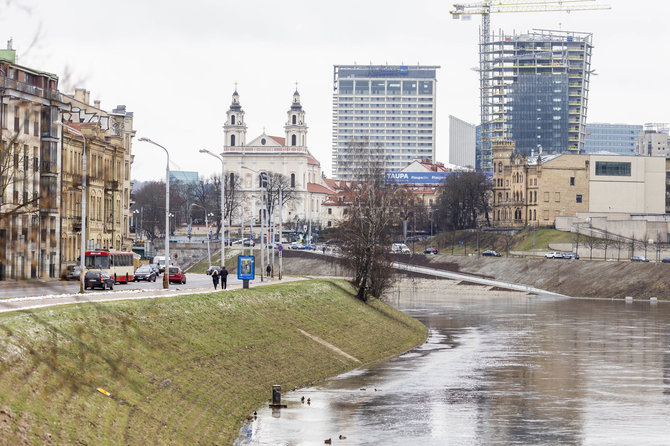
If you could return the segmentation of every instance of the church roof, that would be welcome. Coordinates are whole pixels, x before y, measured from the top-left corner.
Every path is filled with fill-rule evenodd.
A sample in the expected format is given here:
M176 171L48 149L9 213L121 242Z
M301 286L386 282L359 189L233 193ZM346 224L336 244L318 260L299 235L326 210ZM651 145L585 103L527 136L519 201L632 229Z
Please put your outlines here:
M334 194L334 191L322 185L314 183L307 183L307 191L310 193L320 193L328 195L330 195Z
M285 146L285 138L274 136L269 136L268 134L268 137L272 139L282 146Z

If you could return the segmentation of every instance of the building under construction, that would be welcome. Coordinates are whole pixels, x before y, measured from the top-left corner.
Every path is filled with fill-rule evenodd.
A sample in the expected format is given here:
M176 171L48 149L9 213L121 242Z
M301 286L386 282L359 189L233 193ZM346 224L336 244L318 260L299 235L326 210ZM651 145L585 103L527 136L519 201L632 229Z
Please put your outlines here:
M518 152L528 155L535 153L583 152L584 144L592 47L592 34L587 33L545 30L535 30L524 34L495 34L489 39L480 39L480 77L482 130L482 153L477 158L480 163L479 168L490 171L492 158L491 144L492 140L507 139L514 141Z

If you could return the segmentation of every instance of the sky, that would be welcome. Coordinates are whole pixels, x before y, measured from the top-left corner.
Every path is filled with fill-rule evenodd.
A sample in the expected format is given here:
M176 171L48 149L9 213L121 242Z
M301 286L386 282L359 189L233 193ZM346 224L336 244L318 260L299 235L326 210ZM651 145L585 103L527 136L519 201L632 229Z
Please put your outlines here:
M146 136L169 149L172 169L197 171L205 177L220 171L220 164L197 150L204 148L220 153L224 142L223 126L236 82L248 128L247 142L264 132L282 137L296 82L309 127L307 145L328 176L331 166L333 64L406 64L439 65L436 94L437 161L448 162L448 115L473 123L479 123L478 75L475 71L480 17L467 21L451 19L452 2L379 0L329 2L300 0L285 2L265 0L191 0L187 2L126 0L112 2L27 0L0 0L0 45L12 37L20 65L57 74L64 93L72 93L75 87L89 89L92 101L97 99L107 111L122 103L133 113L137 137L133 145L132 179L155 180L165 179L164 151L136 140ZM589 97L588 122L630 123L670 122L668 76L670 65L668 24L670 0L625 1L621 0L597 0L591 4L612 5L608 11L497 14L491 15L492 30L524 32L536 28L593 33L592 76Z

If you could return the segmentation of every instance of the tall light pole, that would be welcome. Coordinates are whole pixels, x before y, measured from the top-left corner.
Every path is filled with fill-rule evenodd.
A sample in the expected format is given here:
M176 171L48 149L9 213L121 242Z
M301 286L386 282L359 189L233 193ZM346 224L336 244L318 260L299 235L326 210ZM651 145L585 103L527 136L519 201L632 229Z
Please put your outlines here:
M214 214L212 213L208 213L206 209L202 206L196 203L191 203L191 207L195 206L199 207L205 211L205 216L206 234L207 240L208 262L208 267L212 265L211 259L210 240L210 232L208 222L208 217L210 216L214 216Z
M206 153L220 160L222 165L221 176L221 199L220 197L221 202L220 206L221 216L221 268L223 269L225 265L225 213L224 209L225 201L225 165L224 160L222 155L218 155L213 153L206 149L200 149L199 152L202 153Z
M168 289L169 287L169 267L171 262L169 252L169 230L170 226L169 217L169 185L170 181L169 176L169 153L166 148L148 138L142 137L137 140L139 141L146 142L154 145L164 150L167 156L166 171L166 195L165 222L165 250L166 264L163 281L163 288Z
M86 195L87 183L86 185L87 168L86 139L82 132L60 121L55 121L55 124L59 125L66 129L72 133L82 137L83 142L82 161L82 206L81 211L80 262L80 293L84 293L85 287L85 259L86 237Z

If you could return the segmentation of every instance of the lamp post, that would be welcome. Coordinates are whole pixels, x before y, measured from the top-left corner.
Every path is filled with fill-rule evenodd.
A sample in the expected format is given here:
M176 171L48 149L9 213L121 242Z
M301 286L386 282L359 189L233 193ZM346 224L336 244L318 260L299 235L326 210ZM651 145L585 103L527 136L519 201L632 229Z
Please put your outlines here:
M206 209L202 206L196 203L191 203L191 207L195 206L199 207L205 211L205 216L206 234L207 240L208 262L208 267L212 265L211 259L210 240L210 232L208 222L208 217L210 216L214 216L214 214L212 213L208 213Z
M166 266L163 281L163 288L168 289L169 287L169 267L171 262L169 252L169 226L170 228L169 219L169 171L169 153L166 148L146 137L142 137L137 140L139 141L146 142L154 145L164 150L167 156L166 169L166 198L165 221L165 248Z
M225 265L225 213L224 209L225 199L225 165L224 160L222 155L218 155L213 153L206 149L200 149L199 152L202 153L206 153L220 160L222 165L221 176L221 199L220 208L221 214L220 218L221 220L221 268L223 269Z
M263 240L265 228L264 227L265 219L265 215L267 208L267 188L268 180L266 172L260 172L245 166L241 166L241 168L249 170L259 175L260 182L261 186L266 186L259 189L266 189L261 192L260 202L262 207L262 213L261 228L260 232L261 254L261 281L263 281L263 277L266 273L265 268L265 245ZM253 223L253 218L251 220Z
M86 236L86 175L87 177L86 139L82 132L60 121L55 121L55 124L59 125L66 129L72 133L82 137L83 142L82 161L82 206L81 211L80 262L80 293L84 293L85 287L84 281L85 279L85 258Z

